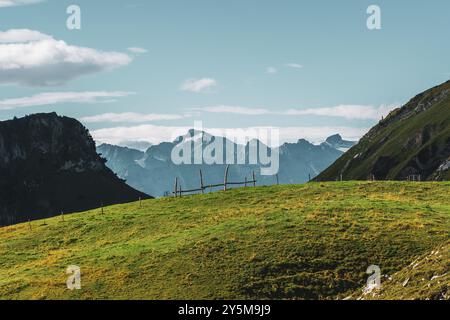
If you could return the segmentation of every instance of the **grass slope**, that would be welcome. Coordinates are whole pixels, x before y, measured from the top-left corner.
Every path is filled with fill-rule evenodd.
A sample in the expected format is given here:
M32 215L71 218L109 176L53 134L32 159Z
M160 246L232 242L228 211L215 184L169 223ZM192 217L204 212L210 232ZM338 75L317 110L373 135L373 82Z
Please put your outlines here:
M28 223L0 229L0 299L234 299L243 298L308 299L345 297L364 285L367 277L365 271L369 265L375 264L380 266L384 274L392 274L403 269L418 256L427 253L450 239L450 183L344 182L340 183L315 183L299 186L280 186L242 189L176 199L168 198L137 203L107 207L103 212L96 210L74 215L33 222L30 229ZM70 291L66 289L66 268L70 265L79 265L82 272L82 290Z
M423 179L433 180L438 179L436 169L450 157L450 80L417 96L404 106L394 111L377 125L366 135L362 138L358 144L346 153L317 177L317 181L329 181L340 180L341 173L344 180L367 180L370 174L374 174L377 180L406 180L407 175L416 174L421 174ZM439 175L439 180L450 180L450 170ZM428 107L423 111L416 111L424 107Z

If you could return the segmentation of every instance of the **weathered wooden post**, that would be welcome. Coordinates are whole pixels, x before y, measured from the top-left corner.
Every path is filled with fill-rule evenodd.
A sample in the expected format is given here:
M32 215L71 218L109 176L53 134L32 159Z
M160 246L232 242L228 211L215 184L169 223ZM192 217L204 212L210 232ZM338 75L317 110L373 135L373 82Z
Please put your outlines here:
M279 177L277 173L276 175L276 180L278 186L279 184Z
M204 186L203 177L201 169L199 170L200 176L200 186L202 194L204 194Z
M245 177L245 187L247 187L247 177Z
M177 197L178 195L178 178L175 178L174 187L174 192L173 190L174 197Z
M224 183L224 191L227 191L228 175L229 169L229 165L227 165L225 170Z
M253 182L253 186L256 187L256 180L255 173L253 170L252 174Z
M102 204L101 202L101 214L104 214L103 202Z
M182 193L181 182L179 185L179 193L180 199L182 197Z
M64 218L64 213L65 212L61 211L61 218L63 222L65 221Z

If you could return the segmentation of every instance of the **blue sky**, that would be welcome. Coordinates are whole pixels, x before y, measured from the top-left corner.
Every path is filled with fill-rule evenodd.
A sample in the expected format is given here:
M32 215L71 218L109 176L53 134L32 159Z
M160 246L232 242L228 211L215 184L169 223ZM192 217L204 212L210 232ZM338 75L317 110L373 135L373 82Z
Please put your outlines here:
M148 140L154 143L165 139L173 129L193 127L194 120L202 120L207 128L242 128L264 126L281 127L283 140L290 141L305 137L317 142L332 133L340 133L349 138L357 138L394 106L401 105L417 93L450 79L450 43L447 39L450 31L450 2L446 0L422 1L347 0L343 1L193 0L75 1L81 9L81 30L69 30L66 26L66 9L73 1L51 0L30 4L25 0L0 0L0 120L33 113L52 111L79 119L90 129L97 140L116 143L120 140ZM381 8L382 30L369 30L366 25L367 9L373 3Z

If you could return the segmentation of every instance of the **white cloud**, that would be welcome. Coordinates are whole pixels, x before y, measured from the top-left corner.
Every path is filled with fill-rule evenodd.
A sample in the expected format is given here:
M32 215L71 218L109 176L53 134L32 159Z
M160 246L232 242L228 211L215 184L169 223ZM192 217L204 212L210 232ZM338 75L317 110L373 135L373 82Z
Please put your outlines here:
M0 44L0 84L18 84L28 86L49 86L60 85L80 76L108 70L127 65L133 60L128 54L116 52L105 52L94 49L69 45L65 42L39 32L25 29L16 29L0 33L0 39L4 39Z
M150 125L141 125L137 126L108 128L90 131L97 144L103 143L118 144L123 141L144 141L153 144L158 144L162 142L172 141L177 136L185 135L191 127L160 126ZM300 138L304 138L314 143L318 143L322 142L328 137L339 132L345 139L354 140L359 140L368 130L368 128L338 127L329 127L319 126L317 127L286 127L274 128L279 130L280 136L280 144L288 142L292 143L297 142ZM219 136L227 129L232 129L237 133L247 131L249 129L254 129L256 130L266 128L264 127L253 127L249 128L204 128L203 130L211 134Z
M0 0L0 8L4 7L8 7L26 5L33 4L45 1L43 0Z
M61 103L96 103L113 102L115 98L127 96L134 93L128 92L116 91L112 92L102 91L97 91L95 92L53 92L43 93L27 97L8 99L0 100L0 110L7 110L25 107L60 104Z
M178 120L187 117L183 115L169 114L144 114L138 113L128 112L126 113L108 113L92 116L84 117L80 119L83 122L89 123L110 122L114 123L121 122L134 122L134 123L155 121L172 120Z
M237 106L211 106L213 107L194 108L194 110L198 111L202 111L212 113L229 113L233 114L250 115L255 115L272 114L272 112L266 109L254 108L249 108Z
M148 50L143 48L137 47L131 47L127 48L127 50L133 53L138 54L143 54L148 52Z
M290 109L279 111L274 111L262 108L251 108L236 106L217 106L198 108L194 110L212 113L228 113L246 115L266 115L291 116L297 116L306 115L317 116L336 117L354 120L379 120L393 110L397 106L387 106L383 105L378 107L359 105L341 105L337 106L320 108L296 109Z
M266 70L266 74L274 74L278 73L278 70L274 67L267 67Z
M191 128L187 127L178 127L147 125L143 125L128 127L121 127L107 128L95 130L91 130L91 134L98 144L102 143L117 144L123 141L144 141L153 144L158 144L167 141L171 141L174 135L184 135Z
M215 79L209 78L204 78L200 79L189 79L184 82L180 87L180 90L185 91L197 93L207 92L211 90L212 88L217 87L217 82Z
M38 31L26 29L13 29L3 32L0 31L0 43L20 43L36 41L50 39L52 39L52 37L48 35L42 33Z
M366 120L379 120L386 115L396 107L394 106L384 106L384 105L377 107L372 106L356 105L339 105L339 106L320 108L298 109L291 109L284 112L285 115L311 115L320 116L335 117L339 117L347 119Z
M294 68L295 69L302 69L303 67L303 65L296 63L289 63L285 65L287 66L286 67Z

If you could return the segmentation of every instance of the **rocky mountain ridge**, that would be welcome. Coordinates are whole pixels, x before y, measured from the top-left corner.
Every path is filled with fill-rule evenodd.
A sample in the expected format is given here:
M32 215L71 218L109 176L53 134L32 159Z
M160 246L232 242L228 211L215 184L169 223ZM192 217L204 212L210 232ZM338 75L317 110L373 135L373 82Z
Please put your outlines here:
M374 178L378 180L450 180L450 81L425 91L412 99L402 107L393 111L362 138L359 143L340 158L331 166L316 178L317 180L328 181L342 178L346 180L364 180Z
M199 187L199 171L201 169L207 185L223 182L225 166L221 164L207 165L190 165L186 164L176 165L171 161L171 153L176 144L190 136L194 137L191 143L196 139L204 139L208 141L213 141L221 138L212 136L205 132L197 132L191 130L183 137L179 137L173 142L166 142L152 146L145 152L129 148L105 144L97 147L98 152L107 159L107 165L120 177L133 187L144 192L159 196L172 192L175 177L179 179L183 189L194 189ZM301 138L297 143L286 143L276 149L280 154L278 179L274 176L265 176L260 174L260 166L248 164L242 165L230 165L230 181L242 181L247 177L250 181L254 170L258 181L258 185L289 184L304 183L317 175L343 154L342 148L353 146L355 142L345 141L338 134L330 140L319 145L315 145ZM250 141L245 147L246 159L248 159ZM238 146L234 143L234 157L237 158ZM259 141L252 142L260 145ZM227 144L224 139L223 146Z

